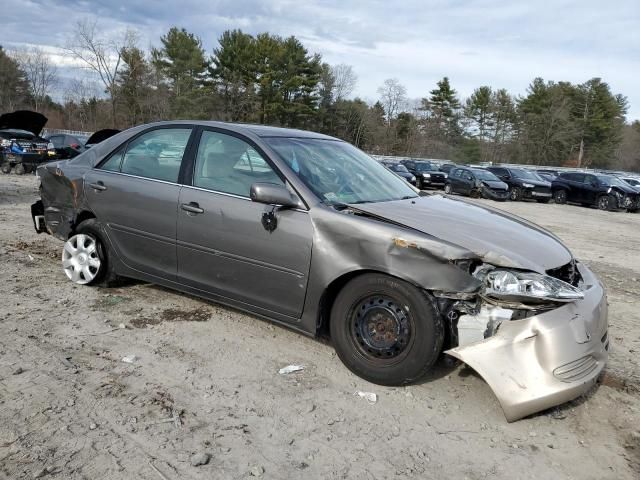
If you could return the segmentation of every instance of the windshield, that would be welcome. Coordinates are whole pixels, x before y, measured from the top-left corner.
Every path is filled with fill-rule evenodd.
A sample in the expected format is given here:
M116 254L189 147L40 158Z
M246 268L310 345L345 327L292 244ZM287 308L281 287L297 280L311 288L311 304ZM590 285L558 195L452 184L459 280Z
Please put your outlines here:
M633 186L640 186L640 181L635 179L630 179L624 179L624 181Z
M477 179L491 181L501 181L492 173L486 170L479 169L477 169L472 170Z
M313 192L325 203L330 205L356 203L380 202L418 197L408 183L388 170L382 165L355 147L345 142L330 140L298 138L271 137L264 139L290 167L306 185Z
M629 186L624 184L619 178L610 176L598 176L597 178L599 179L602 184L609 186L620 186L624 187Z
M433 165L429 163L425 162L416 162L415 167L416 171L420 172L429 171L437 171L438 169Z
M524 169L512 169L510 170L513 176L520 179L533 180L539 180L539 177L532 172L529 171Z
M396 172L409 173L409 172L405 166L401 164L392 164L391 166L390 164L390 169Z

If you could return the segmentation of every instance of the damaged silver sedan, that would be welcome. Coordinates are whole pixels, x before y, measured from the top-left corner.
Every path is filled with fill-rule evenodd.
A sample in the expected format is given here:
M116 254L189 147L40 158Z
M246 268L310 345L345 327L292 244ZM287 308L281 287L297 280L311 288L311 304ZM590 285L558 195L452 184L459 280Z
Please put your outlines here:
M108 285L120 276L148 281L242 309L313 336L328 333L340 358L351 371L371 382L384 385L407 385L425 376L443 351L474 368L494 390L509 422L574 398L591 388L607 360L607 300L601 283L553 234L510 214L439 194L422 194L352 145L321 134L260 126L181 121L139 126L120 133L71 160L40 166L41 199L31 207L35 228L64 240L62 267L69 280L79 284Z

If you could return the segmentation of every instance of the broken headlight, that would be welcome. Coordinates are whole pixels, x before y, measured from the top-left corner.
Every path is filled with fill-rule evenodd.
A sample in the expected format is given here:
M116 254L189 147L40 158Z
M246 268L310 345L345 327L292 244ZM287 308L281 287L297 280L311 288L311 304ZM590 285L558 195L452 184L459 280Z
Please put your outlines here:
M525 302L533 300L545 301L568 302L584 298L582 291L566 282L550 276L531 272L524 272L512 270L495 269L488 272L484 279L486 296L495 298Z

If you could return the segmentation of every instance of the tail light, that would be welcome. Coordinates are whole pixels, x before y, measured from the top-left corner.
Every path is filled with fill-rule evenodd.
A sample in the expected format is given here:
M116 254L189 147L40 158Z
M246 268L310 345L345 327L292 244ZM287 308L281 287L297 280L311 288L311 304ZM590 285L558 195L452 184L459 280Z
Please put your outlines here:
M80 145L76 143L72 143L70 146L75 149L77 149L81 146Z

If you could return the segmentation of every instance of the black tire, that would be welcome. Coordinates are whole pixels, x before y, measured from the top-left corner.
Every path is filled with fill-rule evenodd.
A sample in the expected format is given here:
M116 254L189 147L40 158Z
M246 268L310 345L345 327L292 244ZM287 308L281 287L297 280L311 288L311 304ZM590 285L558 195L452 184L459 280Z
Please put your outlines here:
M512 187L510 191L510 199L513 201L517 201L521 200L522 196L522 192L520 188L518 187Z
M609 195L602 195L598 197L596 201L596 205L599 210L608 211L613 209L615 205L615 198L614 198Z
M546 204L550 202L550 199L536 199L537 203L539 203Z
M19 163L15 165L14 169L14 173L17 175L21 175L25 174L26 170L24 165L21 163Z
M349 282L339 293L332 308L330 322L331 336L336 352L347 368L360 377L373 383L390 386L406 385L422 378L432 367L441 352L444 335L443 323L427 293L406 282L383 274L363 274Z
M553 198L555 203L558 204L566 204L567 202L567 192L563 189L558 189L560 190L555 190L553 193Z
M73 234L77 234L82 233L91 236L96 241L98 257L100 258L101 264L100 268L96 276L88 285L92 286L105 287L115 286L118 282L119 278L115 273L113 269L113 263L111 260L112 255L107 242L104 241L105 236L103 228L101 224L94 218L82 221L76 228Z
M0 166L0 171L4 174L9 174L11 171L11 164L8 162L4 163Z
M421 178L417 177L416 178L416 188L419 188L417 189L422 190L423 188L423 180Z

